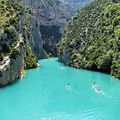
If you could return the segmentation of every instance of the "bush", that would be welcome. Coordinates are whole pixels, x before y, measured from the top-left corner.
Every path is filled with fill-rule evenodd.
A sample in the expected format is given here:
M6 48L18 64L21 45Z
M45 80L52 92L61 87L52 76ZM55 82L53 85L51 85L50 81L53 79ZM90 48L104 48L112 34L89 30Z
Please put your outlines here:
M7 33L8 37L9 38L14 40L15 38L16 40L17 35L17 31L16 30L13 26L9 26L11 27L5 29L4 32Z
M15 17L11 17L9 20L11 25L13 25L17 22Z
M27 45L27 50L25 62L26 62L26 67L27 69L36 68L37 66L37 60L35 56L32 52L31 48L28 46Z
M2 53L0 53L0 61L3 61L4 58Z
M9 46L10 45L4 44L3 43L2 48L3 53L10 53L11 50Z
M3 4L1 2L0 5L0 13L4 13L5 12L5 8Z
M112 22L113 26L115 27L119 25L120 25L120 16L116 17L115 17Z
M19 50L14 48L13 50L12 48L11 56L10 57L14 59L15 59L17 55L20 55L20 51Z
M4 24L4 28L6 28L10 27L10 22L8 21L7 20Z

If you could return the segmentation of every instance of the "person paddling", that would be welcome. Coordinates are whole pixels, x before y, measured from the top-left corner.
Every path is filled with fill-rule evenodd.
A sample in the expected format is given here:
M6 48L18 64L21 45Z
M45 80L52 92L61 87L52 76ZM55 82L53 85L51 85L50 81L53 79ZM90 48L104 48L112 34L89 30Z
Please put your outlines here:
M96 85L96 82L92 83L95 85Z
M94 87L92 88L96 88L97 86L95 81L92 86Z
M69 82L67 85L66 83L66 88L69 88L70 86Z
M93 84L93 88L94 88L96 92L101 92L101 90L97 85L95 81Z

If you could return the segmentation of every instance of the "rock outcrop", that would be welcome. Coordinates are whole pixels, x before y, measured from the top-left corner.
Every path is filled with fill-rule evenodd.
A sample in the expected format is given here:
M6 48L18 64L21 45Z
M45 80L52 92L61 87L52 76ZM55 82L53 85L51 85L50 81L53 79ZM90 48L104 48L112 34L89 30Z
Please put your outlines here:
M61 37L63 33L64 29L64 27L67 22L71 17L73 13L73 12L70 7L67 6L67 7L62 3L58 1L52 0L24 0L25 5L26 4L32 8L32 12L36 17L38 21L40 21L41 24L40 25L41 36L43 41L43 47L45 51L49 54L49 53L56 57L57 54L56 50L56 45Z
M69 5L72 10L76 12L78 10L82 8L86 5L87 5L93 1L95 0L56 0L61 2L64 3L67 7Z
M7 56L3 58L5 59L1 62L0 63L0 86L2 86L12 82L18 78L21 78L22 74L23 69L24 71L25 59L24 61L25 57L25 50L24 45L19 45L21 46L17 46L20 48L16 48L20 50L21 54L16 55L16 57L12 59L11 60L10 56Z
M0 3L0 48L0 85L4 85L8 83L13 81L22 76L22 72L24 69L33 68L37 67L37 58L40 59L38 58L46 57L45 53L44 53L41 40L41 36L39 28L39 23L35 17L33 16L32 15L31 10L22 3L21 1L17 0L1 0Z

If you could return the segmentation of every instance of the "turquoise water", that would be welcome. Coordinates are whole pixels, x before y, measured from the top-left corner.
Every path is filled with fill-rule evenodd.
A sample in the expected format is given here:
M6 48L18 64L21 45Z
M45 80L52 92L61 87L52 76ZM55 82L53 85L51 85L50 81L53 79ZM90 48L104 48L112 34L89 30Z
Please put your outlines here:
M0 89L0 120L120 120L120 80L114 79L109 75L104 74L96 72L94 72L72 68L65 66L57 61L57 58L52 58L47 60L40 60L41 67L37 69L28 70L26 76L22 79L13 84ZM91 86L95 80L97 85L102 91L98 92ZM66 83L70 83L70 87L66 88Z

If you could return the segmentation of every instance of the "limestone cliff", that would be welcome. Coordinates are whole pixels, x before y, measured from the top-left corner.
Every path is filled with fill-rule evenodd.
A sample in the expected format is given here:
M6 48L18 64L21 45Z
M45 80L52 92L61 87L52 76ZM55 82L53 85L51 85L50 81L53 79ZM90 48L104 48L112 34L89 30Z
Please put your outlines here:
M66 9L62 3L56 2L53 0L49 1L49 0L45 1L41 0L0 0L0 53L0 85L4 85L15 80L15 79L20 78L24 69L33 68L37 67L37 60L41 58L46 58L47 56L46 51L56 55L56 45L57 41L61 36L62 30L63 32L63 27L67 21L70 17L71 16L67 9ZM49 30L48 34L47 35L47 31Z
M37 67L37 59L44 57L46 57L44 50L43 51L41 36L39 28L39 23L34 16L32 16L31 10L22 3L21 1L17 0L0 0L0 85L4 85L17 79L21 77L22 73L23 70L29 68L33 68Z
M56 0L61 2L68 6L68 4L71 8L72 9L74 10L72 11L76 11L84 7L84 6L89 4L91 2L95 0Z
M73 12L74 11L71 11L70 7L67 7L62 3L58 1L54 0L24 0L24 3L28 5L32 10L33 14L36 16L37 20L39 20L41 24L40 27L41 35L43 42L43 47L47 53L50 53L54 56L58 55L57 54L56 44L57 44L63 33L63 30L65 25L69 19L70 19Z

